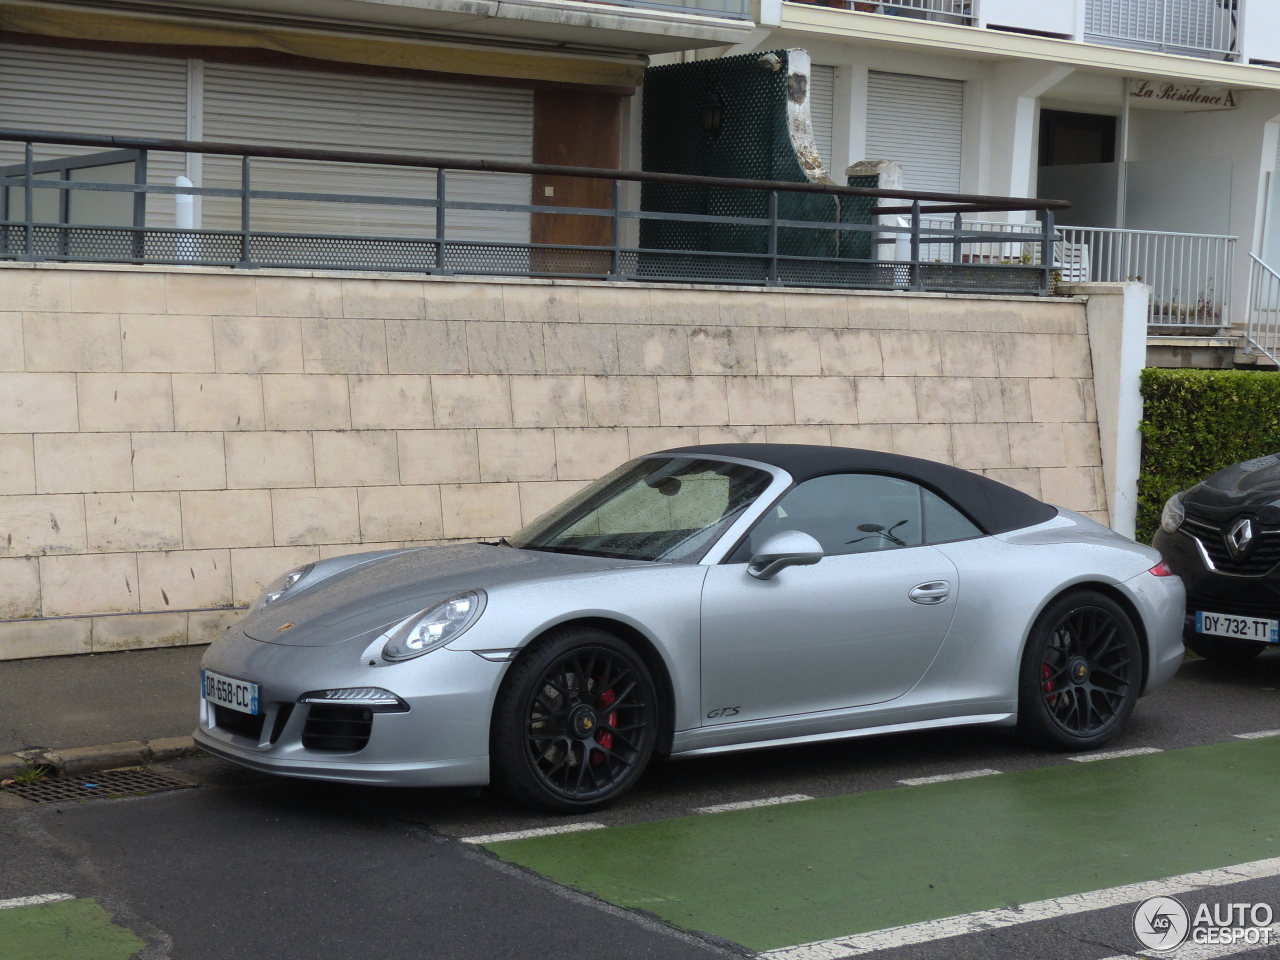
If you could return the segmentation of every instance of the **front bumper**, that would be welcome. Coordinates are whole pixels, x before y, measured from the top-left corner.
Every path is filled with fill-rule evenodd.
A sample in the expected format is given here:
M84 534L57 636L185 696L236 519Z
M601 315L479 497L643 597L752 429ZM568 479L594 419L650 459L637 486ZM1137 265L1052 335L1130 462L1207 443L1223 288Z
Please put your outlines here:
M193 733L196 744L213 755L251 769L279 775L326 781L389 786L476 786L488 784L490 777L488 756L394 764L350 762L335 758L319 758L315 761L270 756L229 744L201 726Z
M210 647L202 663L207 670L259 684L260 721L201 700L195 742L210 753L252 769L289 776L332 781L401 786L448 786L481 785L489 782L488 737L493 701L506 664L488 661L468 651L438 650L417 659L397 664L361 661L361 643L324 647L303 647L258 643L234 629ZM333 730L332 705L324 717L317 704L297 703L299 696L310 691L365 686L388 688L409 704L407 713L372 713L355 703L341 705L353 722L342 722L342 736L323 735Z
M1153 542L1172 570L1183 580L1186 590L1184 628L1194 633L1194 613L1198 610L1265 619L1280 619L1280 567L1262 576L1243 576L1209 569L1191 534L1180 530L1173 534L1158 532Z

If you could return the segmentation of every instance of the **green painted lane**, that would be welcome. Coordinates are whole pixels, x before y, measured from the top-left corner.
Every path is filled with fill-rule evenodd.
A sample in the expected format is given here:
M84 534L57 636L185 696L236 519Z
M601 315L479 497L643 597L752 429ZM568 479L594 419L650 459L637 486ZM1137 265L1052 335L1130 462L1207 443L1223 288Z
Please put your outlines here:
M130 931L113 923L110 915L94 899L76 899L51 903L11 908L0 910L0 960L127 960L143 949L145 943Z
M986 777L487 845L500 857L623 906L647 910L680 927L708 932L758 951L1280 856L1280 737L1045 768Z

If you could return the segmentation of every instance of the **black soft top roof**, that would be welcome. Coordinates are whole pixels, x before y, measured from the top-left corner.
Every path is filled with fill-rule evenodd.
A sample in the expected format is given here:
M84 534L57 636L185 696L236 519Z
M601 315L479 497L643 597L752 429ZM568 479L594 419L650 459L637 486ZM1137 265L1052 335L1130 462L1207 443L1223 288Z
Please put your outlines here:
M667 455L730 457L764 463L786 470L797 484L818 476L852 472L882 474L914 481L951 501L988 534L1002 533L1042 523L1058 516L1056 508L1008 486L971 472L928 460L862 449L798 444L738 443L688 446L659 451Z

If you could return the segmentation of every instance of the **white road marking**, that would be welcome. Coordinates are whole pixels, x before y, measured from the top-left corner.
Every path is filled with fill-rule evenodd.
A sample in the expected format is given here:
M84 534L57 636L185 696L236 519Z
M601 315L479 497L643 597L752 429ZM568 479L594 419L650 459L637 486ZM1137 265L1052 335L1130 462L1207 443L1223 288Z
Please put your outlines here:
M1072 756L1068 759L1077 762L1088 762L1135 756L1164 752L1160 749L1151 747L1140 747L1128 749L1093 753Z
M605 825L597 822L581 822L583 823L566 824L542 828L538 828L511 832L460 838L461 842L472 844L484 844L517 840L569 833L601 829L605 829Z
M812 800L812 796L800 794L782 796L700 807L696 808L694 812L700 814L717 813L749 809Z
M896 782L904 785L910 786L925 785L949 781L969 779L1000 774L998 770L986 768L949 774L903 779Z
M1153 896L1172 895L1208 887L1224 886L1262 878L1280 876L1280 857L1249 863L1073 895L1010 907L989 910L767 951L760 956L774 960L841 960L883 950L924 943L975 933L1101 910L1141 901Z
M75 899L74 895L63 893L54 893L4 900L0 900L0 909L14 908Z
M1280 736L1280 730L1267 730L1234 735L1236 738L1249 740L1267 738L1276 736Z
M1172 960L1215 960L1219 958L1236 956L1268 949L1280 942L1280 924L1260 929L1270 931L1270 944L1247 944L1243 943L1222 945L1214 944L1185 944L1171 952L1167 951L1160 953L1139 950L1135 953L1115 956L1103 960L1131 960L1135 957L1156 959L1162 957L1168 957Z

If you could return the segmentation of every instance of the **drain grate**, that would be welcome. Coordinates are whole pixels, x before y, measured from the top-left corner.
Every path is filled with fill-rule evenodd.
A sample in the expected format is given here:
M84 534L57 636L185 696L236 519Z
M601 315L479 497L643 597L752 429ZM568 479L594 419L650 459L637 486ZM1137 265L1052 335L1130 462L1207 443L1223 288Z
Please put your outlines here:
M10 784L5 790L26 800L37 803L72 802L95 799L107 799L186 788L196 784L154 770L122 769L78 777L51 777L41 780Z

